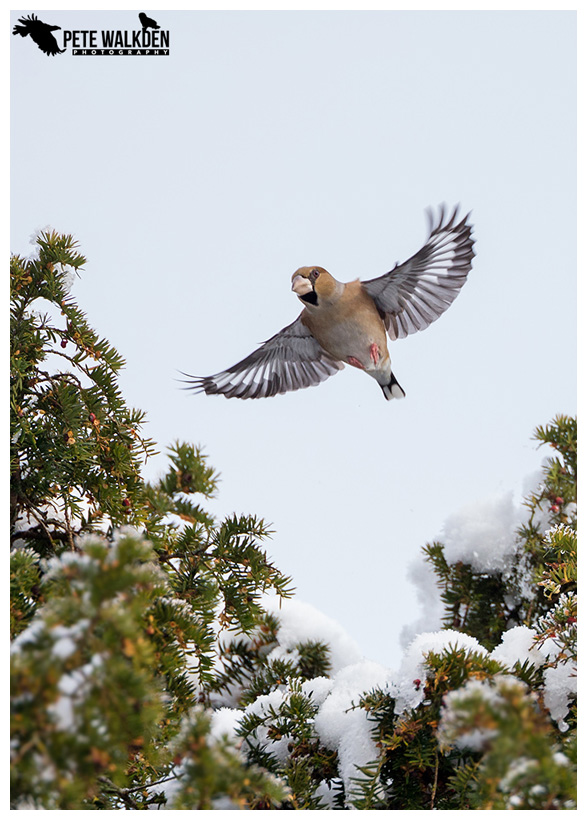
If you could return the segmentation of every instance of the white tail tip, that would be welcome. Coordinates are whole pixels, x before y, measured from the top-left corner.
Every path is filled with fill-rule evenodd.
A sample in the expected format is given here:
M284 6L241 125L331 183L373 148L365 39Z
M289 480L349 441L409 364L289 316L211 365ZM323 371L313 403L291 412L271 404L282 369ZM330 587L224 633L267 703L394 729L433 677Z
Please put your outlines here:
M382 385L382 390L386 399L389 400L394 399L400 399L405 398L405 393L398 383L396 382L390 385Z

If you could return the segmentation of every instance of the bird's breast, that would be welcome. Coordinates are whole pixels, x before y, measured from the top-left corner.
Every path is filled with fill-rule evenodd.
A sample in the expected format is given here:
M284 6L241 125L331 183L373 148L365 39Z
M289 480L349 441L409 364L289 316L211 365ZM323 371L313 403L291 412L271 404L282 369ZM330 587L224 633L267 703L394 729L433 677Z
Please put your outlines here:
M374 365L371 350L373 344L377 345L380 357L384 359L388 357L386 334L384 325L378 312L371 300L359 298L341 299L336 303L320 310L307 311L304 322L322 347L335 359L346 362L351 358L359 361L365 369L372 369Z

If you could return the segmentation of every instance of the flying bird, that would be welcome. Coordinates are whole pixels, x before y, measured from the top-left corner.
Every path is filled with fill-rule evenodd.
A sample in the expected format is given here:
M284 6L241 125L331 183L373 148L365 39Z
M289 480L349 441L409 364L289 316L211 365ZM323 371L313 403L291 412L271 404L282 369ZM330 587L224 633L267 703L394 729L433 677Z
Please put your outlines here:
M147 30L150 27L154 29L159 29L160 27L154 19L148 17L145 13L142 12L138 14L143 30Z
M264 398L318 384L342 369L347 363L362 370L378 382L386 399L403 398L405 393L392 371L387 339L394 341L427 327L451 305L465 282L471 268L474 254L469 215L458 222L458 205L449 216L442 205L437 222L429 210L429 236L423 247L403 264L398 264L386 274L366 281L339 282L326 270L320 266L301 267L292 275L292 289L305 307L295 321L281 330L240 362L212 376L202 377L188 376L190 389L208 394L222 394L228 398Z
M15 25L13 29L13 35L20 34L22 38L29 35L42 52L48 55L52 55L63 53L66 49L60 49L58 45L57 41L52 32L62 28L59 26L54 26L44 23L33 14L26 17L21 18L17 21L22 25Z

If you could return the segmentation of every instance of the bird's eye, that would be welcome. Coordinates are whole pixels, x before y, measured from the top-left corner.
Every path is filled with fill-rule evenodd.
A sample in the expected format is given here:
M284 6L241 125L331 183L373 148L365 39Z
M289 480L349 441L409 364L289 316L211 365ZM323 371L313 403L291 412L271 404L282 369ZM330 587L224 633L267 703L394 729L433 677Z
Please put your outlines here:
M312 278L317 279L320 274L320 271L317 269L313 269L311 273Z

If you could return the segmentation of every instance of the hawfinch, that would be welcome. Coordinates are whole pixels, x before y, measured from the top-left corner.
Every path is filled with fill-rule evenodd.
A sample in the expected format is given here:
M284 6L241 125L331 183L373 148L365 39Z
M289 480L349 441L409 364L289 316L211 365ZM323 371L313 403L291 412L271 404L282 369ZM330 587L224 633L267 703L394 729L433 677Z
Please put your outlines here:
M305 307L297 319L277 333L246 358L225 370L209 377L190 377L189 383L195 391L245 399L268 397L318 384L339 371L347 363L362 370L378 382L386 399L402 398L406 395L392 372L386 333L392 341L427 327L451 305L463 285L470 270L474 253L468 216L457 222L458 206L448 218L442 205L437 223L429 211L429 236L423 247L407 261L380 277L364 281L339 282L326 270L320 266L301 267L292 275L292 289Z

